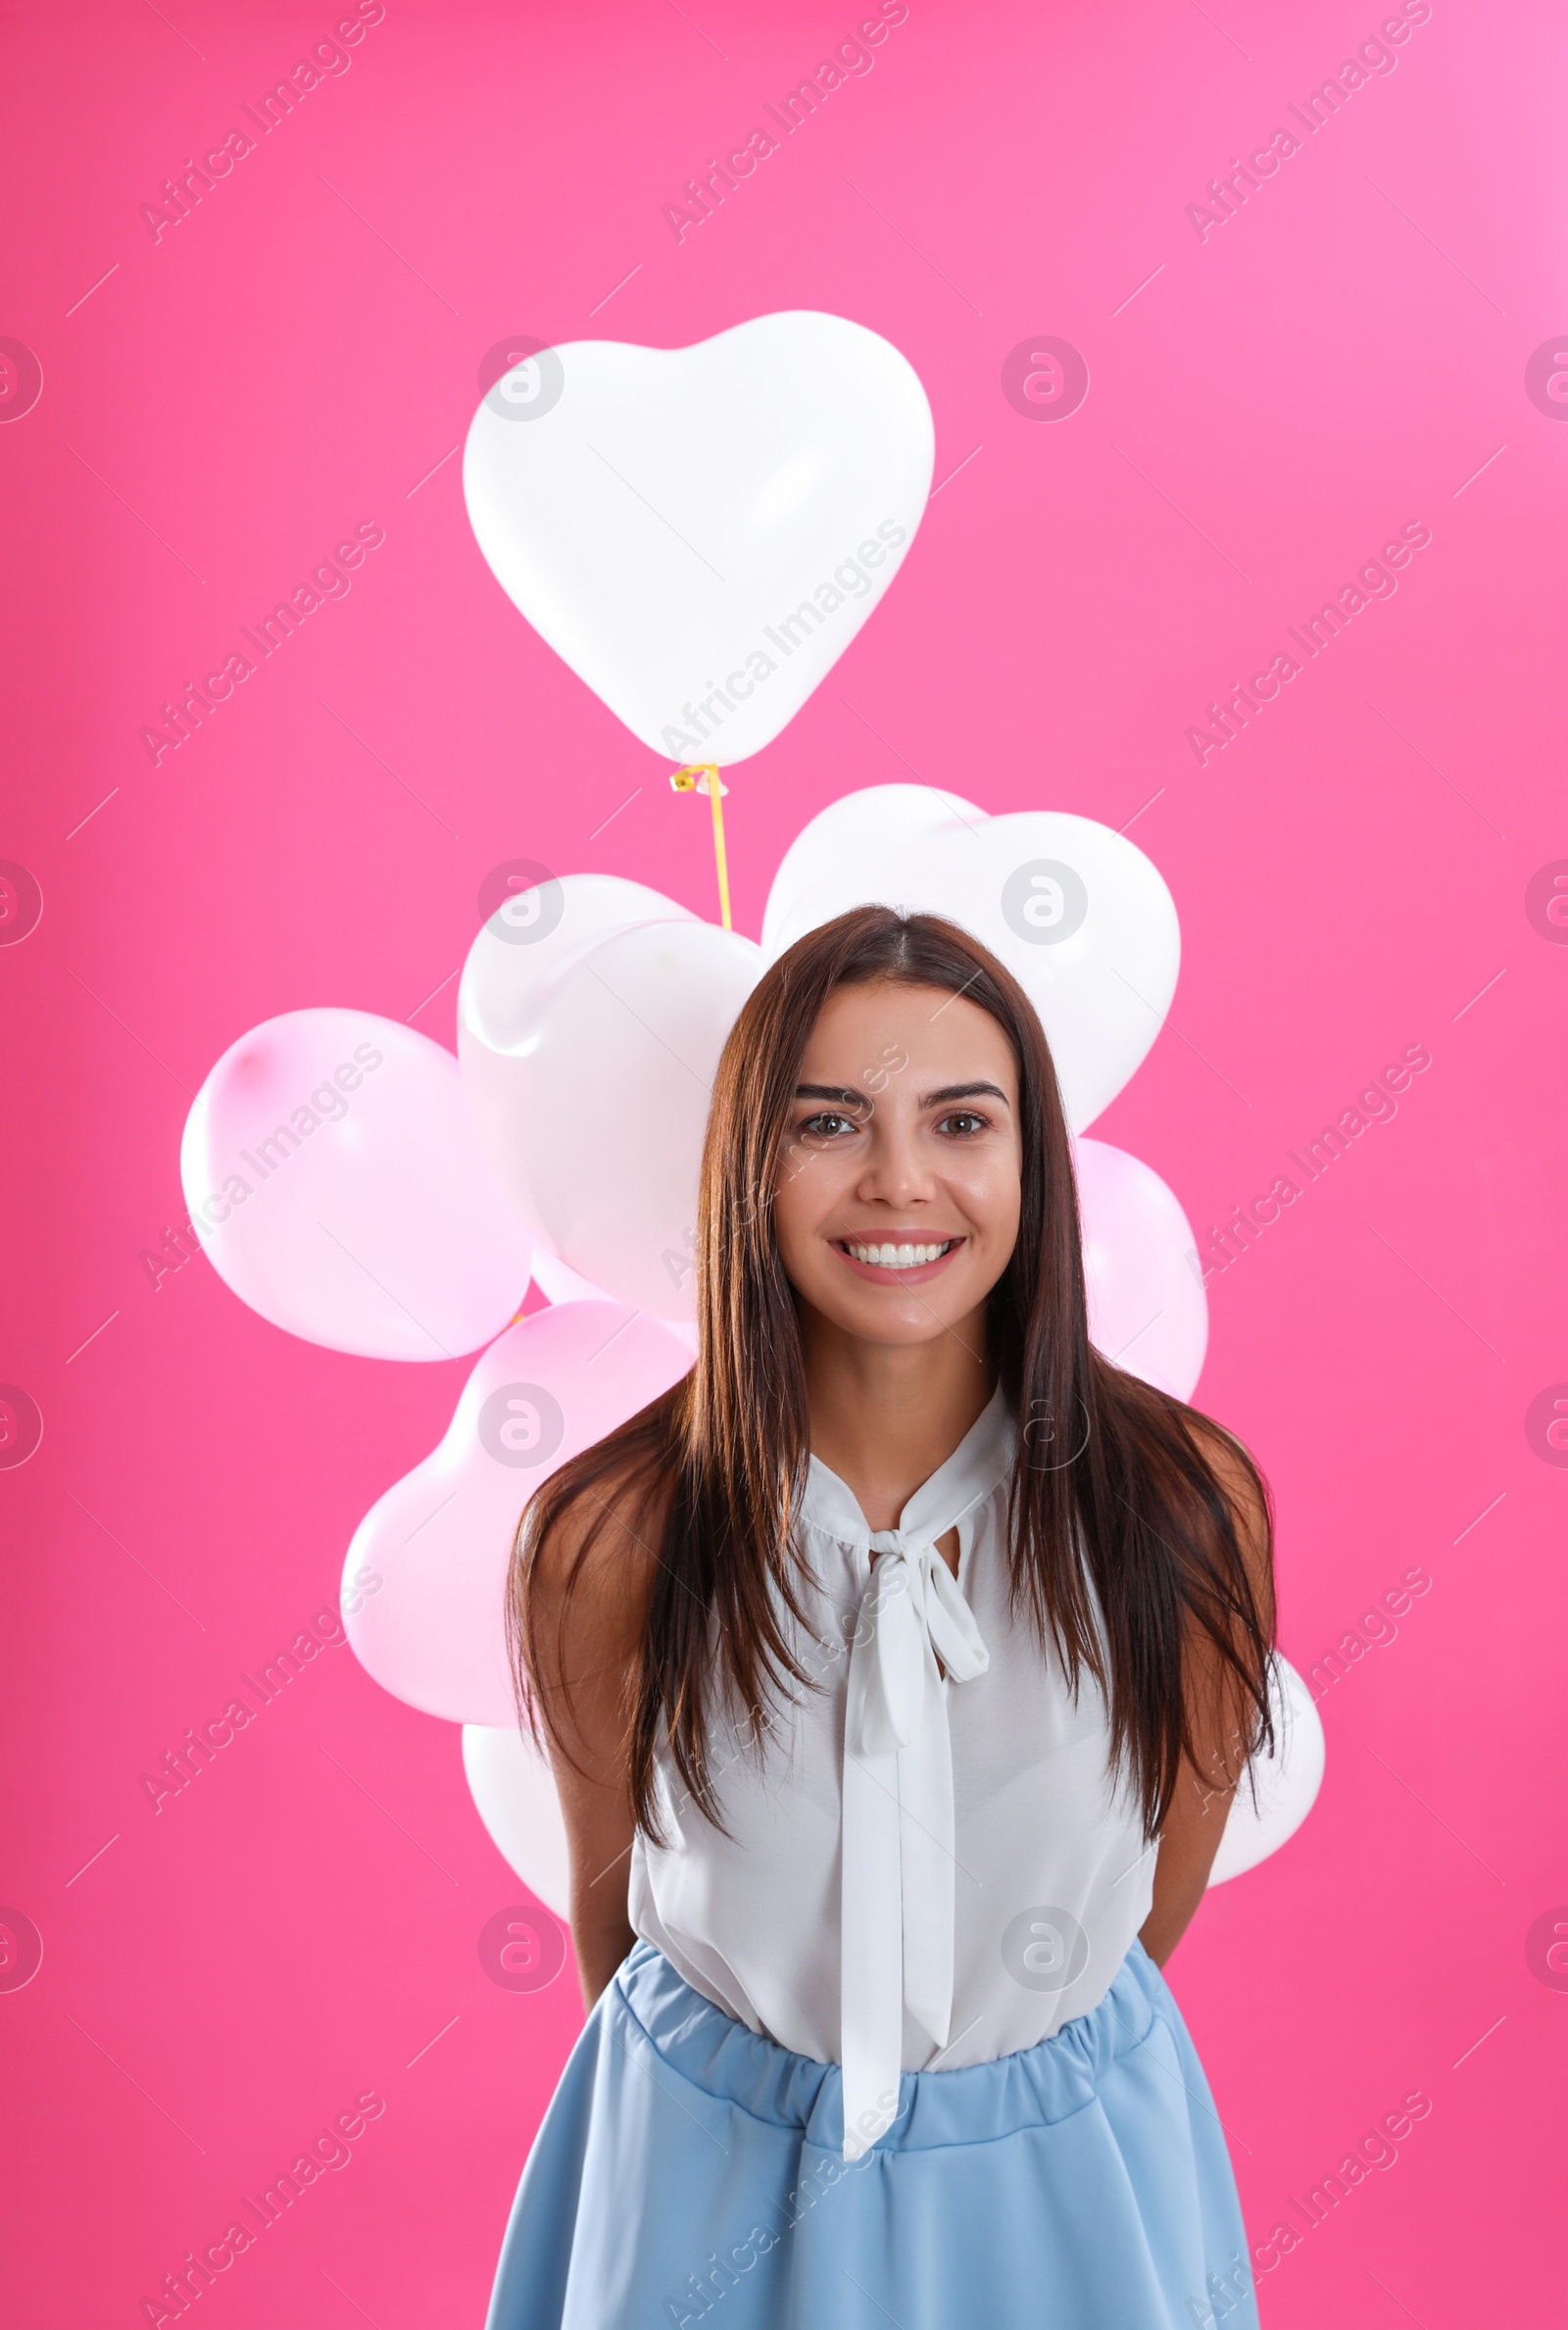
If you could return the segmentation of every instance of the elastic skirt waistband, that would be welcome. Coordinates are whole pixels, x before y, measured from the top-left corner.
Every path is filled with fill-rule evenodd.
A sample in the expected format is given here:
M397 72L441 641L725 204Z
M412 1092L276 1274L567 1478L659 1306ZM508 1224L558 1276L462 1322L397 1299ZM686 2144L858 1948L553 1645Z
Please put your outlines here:
M1156 2023L1175 2012L1167 1987L1140 1941L1135 1940L1101 2004L1030 2048L976 2065L902 2073L898 2115L874 2148L880 2152L911 2152L1000 2139L1021 2129L1064 2120L1090 2104L1112 2065L1147 2040ZM798 2132L814 2146L832 2152L842 2148L842 2072L837 2064L817 2063L754 2033L698 1993L655 1946L639 1941L622 1963L612 1985L630 2019L665 2065L708 2095L733 2105L756 2120Z

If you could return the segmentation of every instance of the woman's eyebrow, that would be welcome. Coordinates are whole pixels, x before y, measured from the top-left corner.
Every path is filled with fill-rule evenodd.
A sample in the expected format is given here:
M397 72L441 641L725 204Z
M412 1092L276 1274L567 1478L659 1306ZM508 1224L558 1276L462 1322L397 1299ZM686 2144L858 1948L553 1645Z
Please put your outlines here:
M799 1100L816 1100L834 1102L849 1108L869 1112L871 1104L867 1097L856 1088L804 1083L796 1087L795 1098Z
M952 1085L923 1096L919 1105L925 1109L986 1094L1009 1106L1006 1094L990 1081L975 1081Z

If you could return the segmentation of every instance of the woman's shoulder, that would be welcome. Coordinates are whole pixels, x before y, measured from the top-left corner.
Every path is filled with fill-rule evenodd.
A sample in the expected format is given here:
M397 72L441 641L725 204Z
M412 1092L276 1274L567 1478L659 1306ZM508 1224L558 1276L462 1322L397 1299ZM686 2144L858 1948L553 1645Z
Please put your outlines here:
M630 1676L638 1670L646 1638L650 1602L672 1483L645 1452L598 1448L570 1461L536 1496L519 1531L520 1571L516 1603L531 1686L551 1705L589 1677Z
M659 1549L674 1485L663 1469L644 1456L619 1452L591 1464L576 1459L541 1492L524 1523L529 1595L541 1606L562 1605L580 1594L592 1604L618 1610L646 1597L659 1562Z

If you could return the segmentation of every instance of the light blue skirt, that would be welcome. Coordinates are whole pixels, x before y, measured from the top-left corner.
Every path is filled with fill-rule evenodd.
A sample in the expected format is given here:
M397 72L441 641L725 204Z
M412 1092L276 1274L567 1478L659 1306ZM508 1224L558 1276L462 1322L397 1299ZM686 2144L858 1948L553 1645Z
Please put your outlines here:
M842 2160L842 2072L761 2039L700 1996L653 1946L638 1942L597 2003L572 2050L526 2164L503 2244L486 2330L949 2330L965 2322L1011 2330L1257 2330L1246 2238L1224 2138L1198 2057L1166 1983L1136 1941L1102 2004L1036 2046L977 2066L903 2074L898 2119L872 2150L853 2164Z

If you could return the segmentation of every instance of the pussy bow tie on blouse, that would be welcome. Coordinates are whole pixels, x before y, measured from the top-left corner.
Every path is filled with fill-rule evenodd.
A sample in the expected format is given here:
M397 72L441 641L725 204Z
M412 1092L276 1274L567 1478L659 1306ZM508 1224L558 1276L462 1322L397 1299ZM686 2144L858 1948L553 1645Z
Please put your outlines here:
M949 2043L953 1996L956 1888L954 1787L948 1713L948 1689L985 1673L990 1658L973 1615L936 1544L953 1527L959 1529L960 1556L969 1543L971 1514L1008 1468L1010 1419L999 1393L959 1448L905 1508L896 1530L870 1532L849 1489L813 1458L806 1518L872 1558L850 1649L842 1798L842 2065L846 2160L869 2148L897 2116L905 2008L938 2051Z

